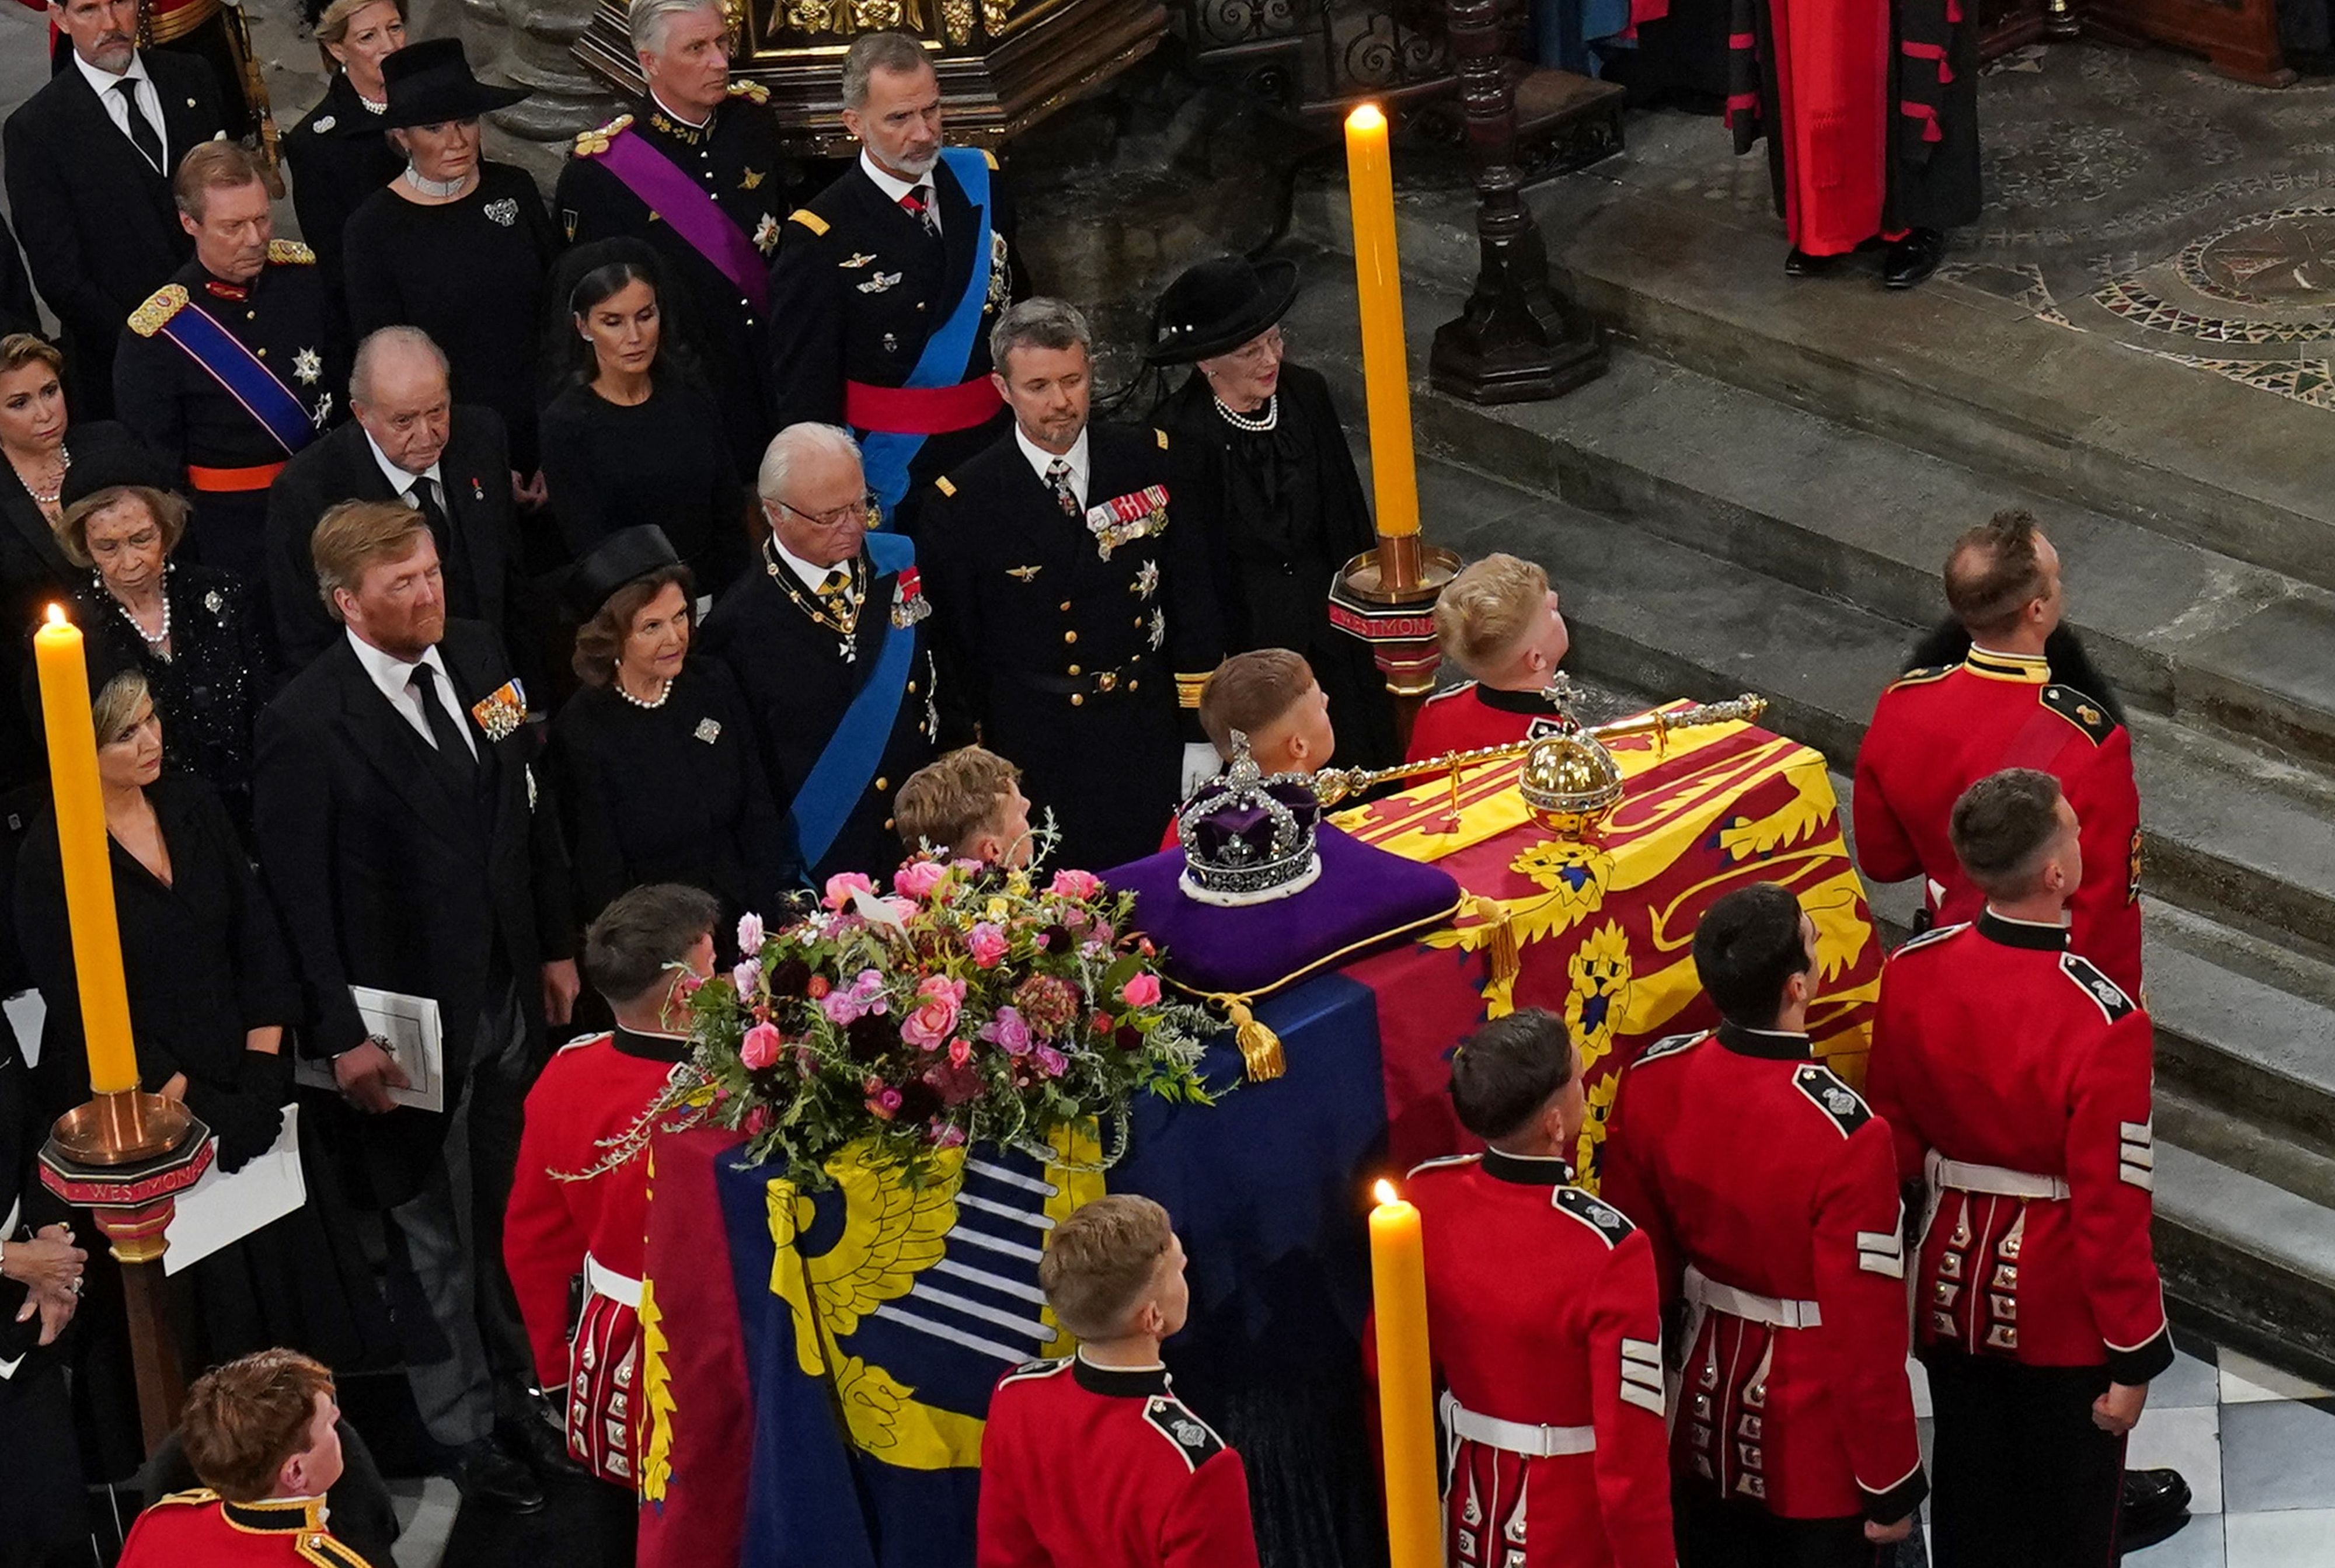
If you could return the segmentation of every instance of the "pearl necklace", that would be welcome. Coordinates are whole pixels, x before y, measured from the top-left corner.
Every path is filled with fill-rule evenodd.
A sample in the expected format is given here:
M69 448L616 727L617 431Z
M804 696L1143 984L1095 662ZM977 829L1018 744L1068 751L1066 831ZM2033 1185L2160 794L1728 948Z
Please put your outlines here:
M471 177L467 175L450 181L435 180L421 175L417 168L409 163L402 177L406 183L420 194L439 200L451 200L463 194L470 182Z
M358 92L360 102L366 111L376 116L385 114L388 106L386 100L377 102Z
M663 707L670 697L673 682L669 678L662 682L657 696L652 700L645 700L634 696L623 684L619 675L612 682L618 695L635 707L646 710L654 710Z
M57 480L53 488L44 491L27 483L25 488L38 505L44 508L53 506L60 500L65 478L71 468L72 459L68 449L61 442L58 453Z
M1277 427L1277 392L1267 398L1262 415L1245 415L1231 409L1219 398L1213 398L1216 411L1220 417L1235 429L1254 433L1269 432Z
M160 652L169 644L171 627L171 608L166 585L160 594L162 608L160 630L153 634L148 634L125 602L113 595L99 577L99 586L113 601L118 611L149 646Z

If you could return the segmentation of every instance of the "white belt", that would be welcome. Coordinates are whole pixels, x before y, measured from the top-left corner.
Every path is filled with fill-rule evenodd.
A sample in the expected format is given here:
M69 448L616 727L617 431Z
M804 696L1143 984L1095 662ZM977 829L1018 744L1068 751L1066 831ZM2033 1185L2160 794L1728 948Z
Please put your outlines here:
M606 1297L637 1312L640 1306L644 1288L642 1280L616 1273L601 1264L587 1253L584 1261L583 1272L586 1285L591 1293Z
M1506 1420L1467 1410L1448 1390L1440 1397L1439 1412L1451 1439L1468 1441L1527 1457L1545 1457L1591 1453L1596 1448L1595 1429L1590 1426L1563 1427L1536 1425Z
M2059 1176L2023 1172L1988 1165L1946 1159L1933 1149L1925 1160L1925 1174L1933 1189L1943 1187L1965 1192L2023 1199L2067 1200L2070 1195L2067 1182Z
M1684 1273L1684 1294L1689 1301L1701 1307L1777 1328L1799 1329L1817 1326L1822 1322L1818 1304L1812 1301L1788 1300L1757 1294L1714 1282L1691 1264Z

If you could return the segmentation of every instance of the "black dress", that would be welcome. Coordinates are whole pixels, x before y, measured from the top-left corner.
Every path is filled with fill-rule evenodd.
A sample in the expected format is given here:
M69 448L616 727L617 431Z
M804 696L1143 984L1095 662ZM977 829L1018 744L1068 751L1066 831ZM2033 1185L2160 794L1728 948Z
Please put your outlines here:
M292 174L292 198L303 237L314 251L336 299L343 296L342 244L346 223L358 207L400 174L405 162L383 132L364 133L364 127L379 122L344 73L334 73L322 100L282 138L282 150Z
M579 558L612 531L640 524L658 525L694 574L700 594L713 594L745 568L751 554L744 517L745 498L718 410L710 396L688 380L671 374L658 377L646 402L631 407L611 403L586 385L570 386L544 410L541 424L541 461L551 504L570 557Z
M426 331L449 357L455 400L487 404L502 415L509 434L513 466L524 474L536 470L538 296L559 241L530 177L511 166L482 161L478 184L468 197L441 206L421 206L385 186L363 199L344 230L344 268L349 321L359 338L386 324L411 324Z
M1343 562L1375 545L1373 526L1356 468L1323 376L1284 362L1278 385L1276 427L1263 432L1240 430L1222 417L1204 377L1196 370L1160 411L1160 423L1176 437L1207 455L1201 470L1216 491L1201 511L1211 531L1208 554L1216 572L1227 653L1281 646L1304 654L1328 697L1341 765L1370 767L1393 764L1402 756L1391 703L1368 644L1331 625L1326 594Z
M551 725L551 760L573 864L579 926L594 917L618 894L643 884L669 881L692 885L717 895L725 915L716 936L726 951L736 915L747 910L775 915L781 892L799 882L764 774L751 716L728 671L717 662L700 655L688 661L662 705L644 709L611 688L584 688L569 700Z
M212 786L240 831L248 837L255 721L275 687L276 660L272 639L257 615L242 578L194 562L170 561L167 566L163 591L170 613L170 651L168 658L148 643L103 586L87 582L74 592L73 615L86 635L107 640L124 663L133 662L146 677L162 731L165 769L189 771Z

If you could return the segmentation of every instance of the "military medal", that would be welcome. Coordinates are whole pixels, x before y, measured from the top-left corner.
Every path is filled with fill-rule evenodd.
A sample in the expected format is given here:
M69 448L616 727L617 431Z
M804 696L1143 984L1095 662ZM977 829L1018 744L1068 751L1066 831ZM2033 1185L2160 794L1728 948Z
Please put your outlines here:
M929 616L931 610L929 603L921 594L920 572L912 565L901 570L896 577L896 594L891 614L892 624L896 628L906 629L913 626Z
M320 353L313 347L303 347L296 351L294 361L294 375L304 384L314 384L320 379L322 368Z
M764 548L765 571L787 596L817 623L838 634L838 655L846 663L857 663L856 634L858 615L866 594L866 568L863 557L852 561L847 584L831 595L805 594L766 542Z
M1089 508L1084 516L1087 528L1096 539L1100 558L1108 562L1116 547L1135 540L1165 533L1168 492L1165 486L1150 486L1142 490L1125 494Z
M1137 594L1140 599L1148 600L1157 593L1160 571L1156 561L1148 559L1140 565L1135 581L1129 586L1129 591Z
M471 707L471 715L490 741L499 741L516 732L527 720L528 711L522 685L514 678Z
M780 225L774 215L766 212L761 215L751 240L761 253L768 255L779 243L780 233Z

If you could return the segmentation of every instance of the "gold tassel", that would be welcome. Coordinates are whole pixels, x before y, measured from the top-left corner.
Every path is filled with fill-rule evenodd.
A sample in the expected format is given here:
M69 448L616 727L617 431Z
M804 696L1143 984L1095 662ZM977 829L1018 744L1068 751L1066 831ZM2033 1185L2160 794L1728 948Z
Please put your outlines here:
M1487 956L1488 982L1485 993L1487 1020L1507 1016L1514 1011L1513 989L1520 971L1520 952L1507 908L1501 901L1472 893L1467 899L1468 912L1477 921L1491 928L1488 940L1483 945Z
M1247 1081L1265 1081L1281 1078L1286 1070L1285 1054L1280 1039L1269 1026L1258 1020L1241 997L1225 996L1218 998L1224 1004L1235 1033L1235 1041L1243 1056Z

